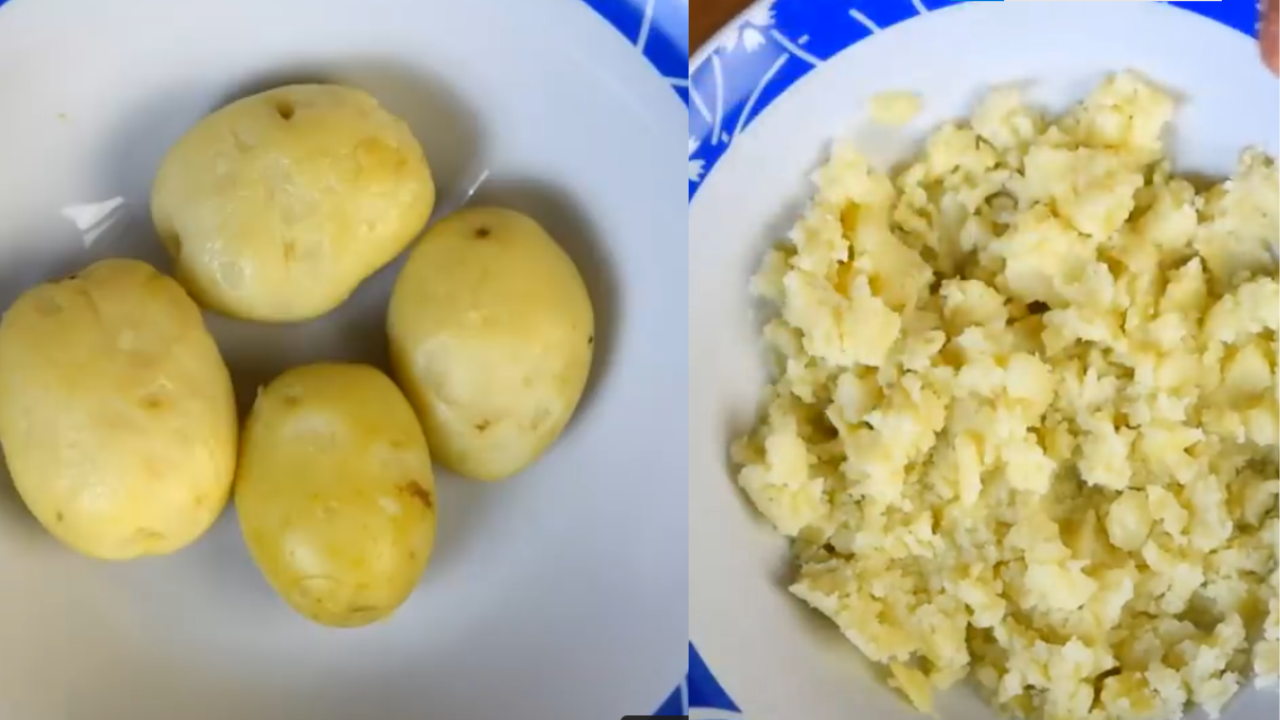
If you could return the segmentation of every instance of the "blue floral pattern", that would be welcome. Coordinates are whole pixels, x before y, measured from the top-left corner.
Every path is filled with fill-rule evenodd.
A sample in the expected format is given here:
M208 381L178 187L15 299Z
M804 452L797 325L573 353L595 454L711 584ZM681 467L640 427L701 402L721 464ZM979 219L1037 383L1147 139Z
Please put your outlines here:
M684 101L688 102L688 65L689 43L688 0L584 0L636 46L672 86Z
M893 25L958 2L984 0L849 0L817 2L810 0L758 0L703 49L689 69L689 139L688 144L689 198L692 203L700 186L733 142L765 108L784 94L791 85L842 50ZM742 714L691 646L689 678L678 693L691 720L739 720ZM1168 2L1252 36L1257 32L1258 8L1255 0L1220 0L1216 2Z

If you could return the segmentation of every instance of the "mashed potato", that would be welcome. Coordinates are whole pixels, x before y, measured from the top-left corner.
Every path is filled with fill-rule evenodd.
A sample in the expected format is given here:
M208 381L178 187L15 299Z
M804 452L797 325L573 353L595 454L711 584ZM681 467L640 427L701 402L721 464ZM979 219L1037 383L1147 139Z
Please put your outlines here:
M1277 558L1277 326L1280 314L1275 247L1280 193L1274 160L1246 150L1233 179L1203 191L1171 173L1160 138L1175 109L1171 98L1131 73L1112 76L1069 113L1051 123L1007 88L990 93L967 124L945 125L929 138L920 157L894 179L876 172L848 145L838 145L815 177L816 195L784 245L768 254L752 288L780 309L763 333L781 361L759 427L734 447L741 487L777 530L793 539L799 574L790 590L826 615L924 711L930 708L929 690L970 678L1002 709L1018 716L1054 719L1178 718L1191 703L1215 715L1242 685L1274 683L1280 663Z

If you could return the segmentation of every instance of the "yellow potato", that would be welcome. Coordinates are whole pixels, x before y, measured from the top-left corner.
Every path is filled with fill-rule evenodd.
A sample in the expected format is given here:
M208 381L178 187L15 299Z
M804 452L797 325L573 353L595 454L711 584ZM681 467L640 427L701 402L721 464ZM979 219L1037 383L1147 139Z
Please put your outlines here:
M514 474L536 459L560 434L576 408L590 370L594 340L593 310L585 285L571 259L535 221L509 209L479 208L458 212L431 229L413 251L395 286L388 315L392 364L397 378L419 415L436 459L457 473L477 480L498 480Z
M160 238L176 261L178 278L201 304L234 317L263 321L295 321L318 317L342 303L363 280L397 256L420 232L434 205L435 187L423 151L405 123L382 108L374 98L359 90L333 85L297 85L275 89L234 102L203 119L170 150L157 175L152 194L152 215Z
M171 553L191 543L210 527L226 503L233 479L237 449L237 418L231 379L197 306L176 282L141 261L117 259L98 262L72 278L37 286L21 296L0 321L0 439L16 489L39 522L65 544L86 555L112 560Z
M433 546L436 518L434 479L427 445L410 405L389 377L368 365L320 364L291 369L261 390L246 425L234 497L242 531L252 557L272 587L297 612L318 623L342 628L364 625L389 616L408 598L424 571Z

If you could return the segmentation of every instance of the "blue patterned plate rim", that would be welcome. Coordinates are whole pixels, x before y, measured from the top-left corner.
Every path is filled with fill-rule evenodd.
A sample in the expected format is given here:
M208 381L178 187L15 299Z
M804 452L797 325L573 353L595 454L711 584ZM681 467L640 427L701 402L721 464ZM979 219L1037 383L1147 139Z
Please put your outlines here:
M689 201L693 200L704 178L712 171L734 137L745 129L759 114L808 72L853 44L911 18L965 2L993 0L852 0L847 3L821 3L802 0L757 0L698 49L689 63L689 86L685 95L689 108ZM1253 0L1165 2L1253 37L1259 9ZM741 92L728 98L714 89L727 78L744 74L757 80L754 84L733 83ZM760 60L772 55L772 64Z

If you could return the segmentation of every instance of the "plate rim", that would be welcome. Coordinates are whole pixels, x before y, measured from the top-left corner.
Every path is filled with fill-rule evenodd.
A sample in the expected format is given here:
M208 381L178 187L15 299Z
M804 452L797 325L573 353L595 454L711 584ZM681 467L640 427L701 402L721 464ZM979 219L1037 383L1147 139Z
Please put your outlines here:
M687 0L575 0L588 6L601 19L640 51L642 56L687 105L688 65L685 60L689 54L688 19L682 29L660 20L687 6ZM630 28L639 10L638 26L634 38ZM14 1L0 0L0 9ZM662 40L661 44L648 41L656 36Z
M714 140L709 144L718 151L696 155L707 143L707 131L695 131L696 113L707 113L706 105L701 95L698 79L701 70L714 60L731 53L738 33L754 32L763 40L762 28L774 33L779 24L772 16L779 7L798 16L805 15L811 21L822 13L846 15L860 12L859 8L893 6L896 12L908 8L914 9L909 15L875 27L866 35L851 38L827 58L806 57L809 67L797 77L771 88L767 94L761 92L772 79L767 73L754 88L761 103L743 109L750 117L740 120L740 130L746 130L772 104L781 98L819 64L832 59L850 47L881 31L928 13L939 12L966 3L992 0L854 0L840 5L838 14L825 4L795 0L754 0L698 47L689 60L689 80L685 100L689 110L689 204L693 203L701 186L718 165L732 140ZM1250 38L1256 37L1258 6L1251 0L1218 0L1214 2L1199 0L1149 0L1159 4L1171 6L1231 29ZM800 43L789 41L792 47L786 49L791 55L800 50ZM762 25L751 22L754 17L769 17L769 23ZM734 103L744 99L735 97Z

